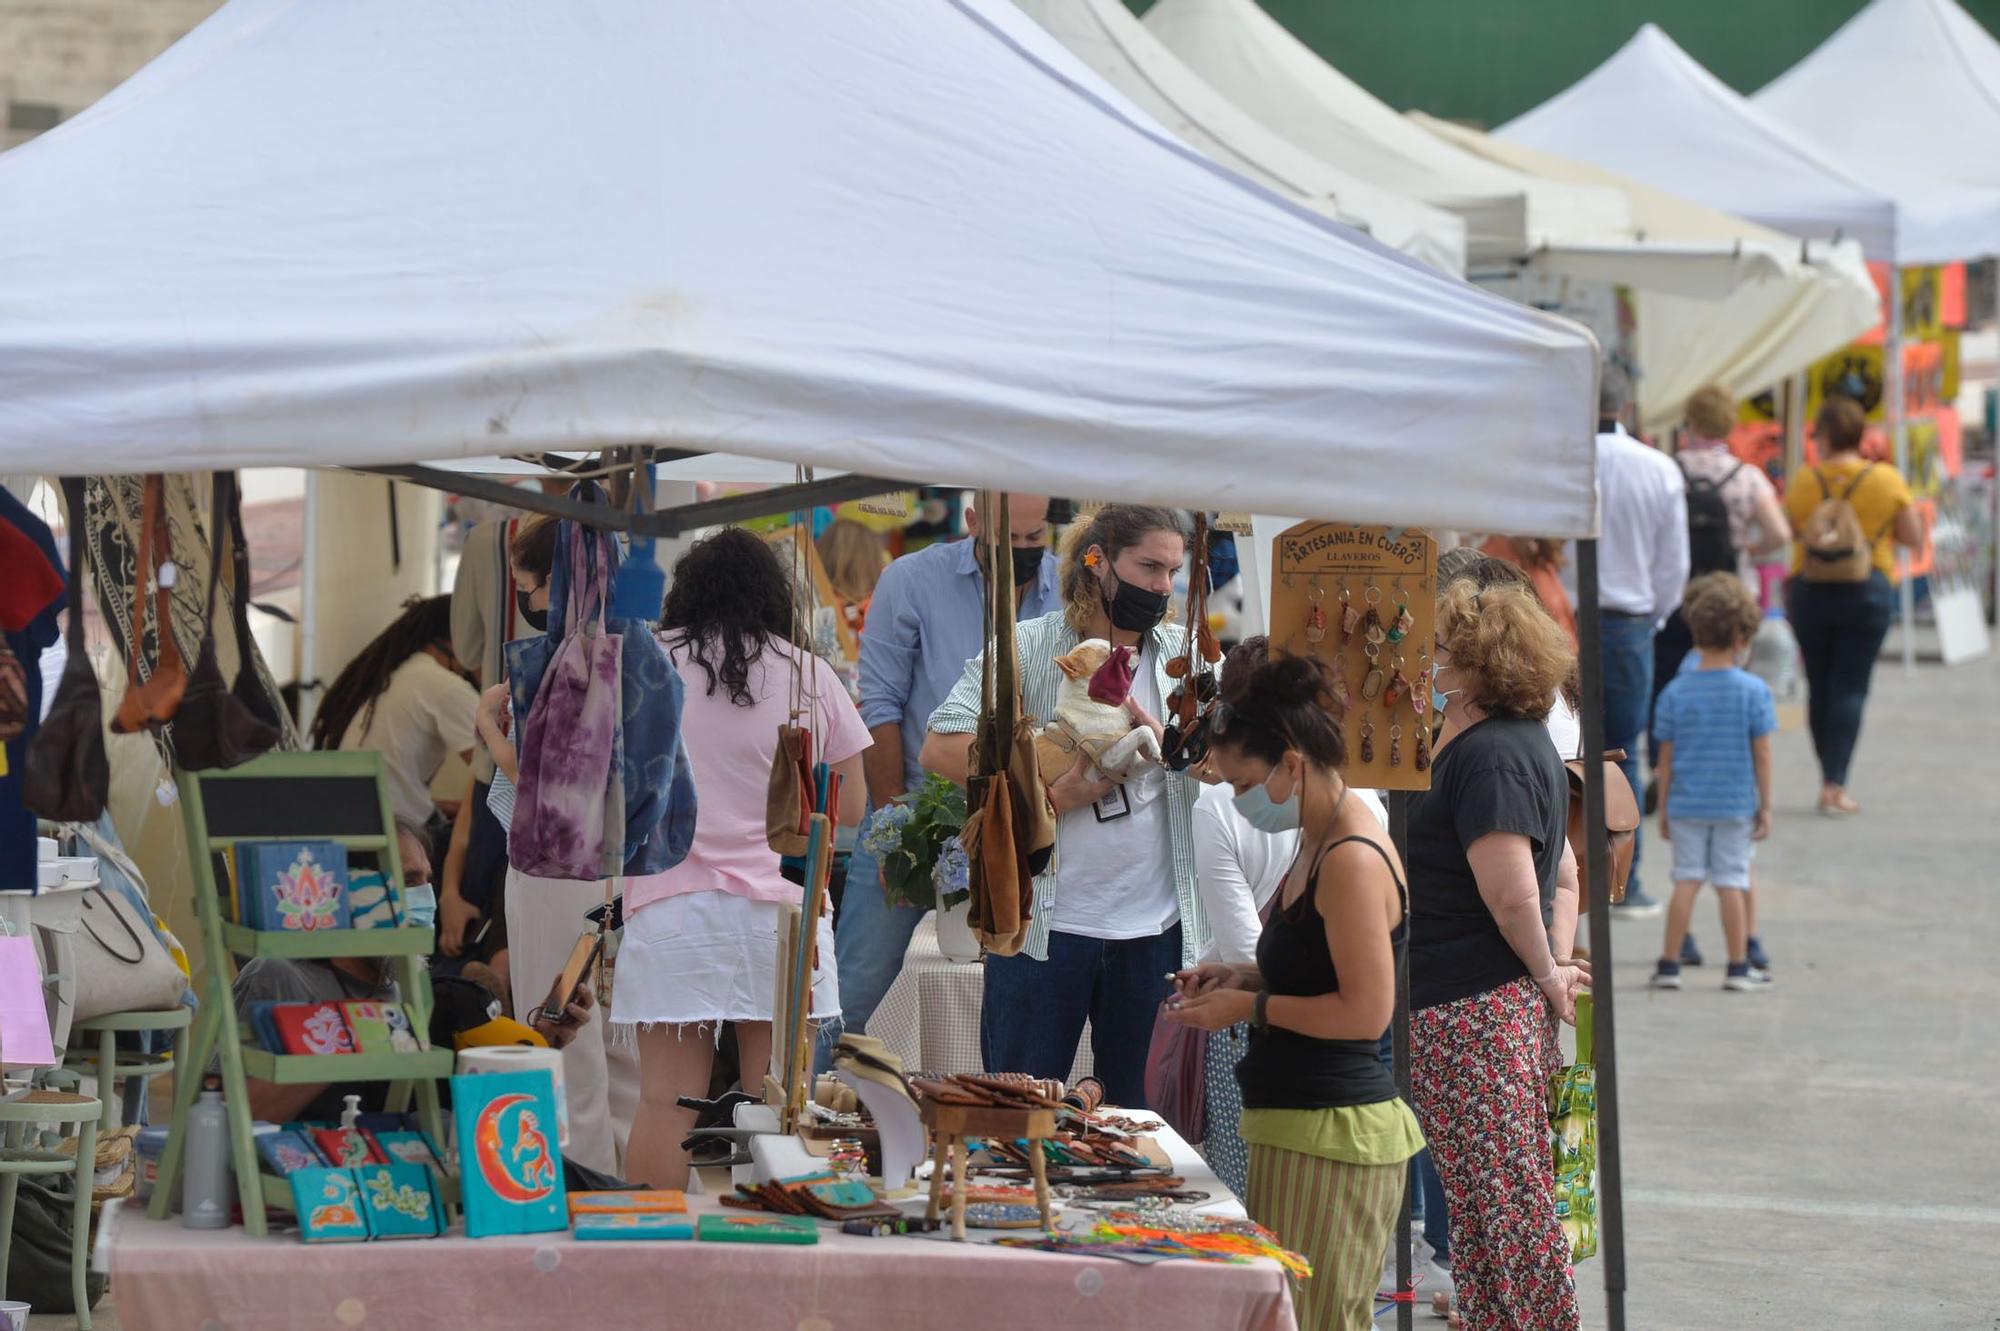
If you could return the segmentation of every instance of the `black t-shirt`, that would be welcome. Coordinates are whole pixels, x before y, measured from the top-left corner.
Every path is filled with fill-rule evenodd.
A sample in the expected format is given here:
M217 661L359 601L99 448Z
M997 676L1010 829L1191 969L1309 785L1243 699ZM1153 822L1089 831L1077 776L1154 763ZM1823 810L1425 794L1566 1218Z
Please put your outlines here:
M1482 900L1466 852L1481 837L1496 831L1526 835L1533 849L1545 924L1550 918L1568 820L1567 773L1542 723L1525 719L1495 716L1471 726L1444 749L1433 765L1431 790L1410 795L1408 825L1411 919L1410 939L1411 1007L1421 1009L1484 993L1528 974Z

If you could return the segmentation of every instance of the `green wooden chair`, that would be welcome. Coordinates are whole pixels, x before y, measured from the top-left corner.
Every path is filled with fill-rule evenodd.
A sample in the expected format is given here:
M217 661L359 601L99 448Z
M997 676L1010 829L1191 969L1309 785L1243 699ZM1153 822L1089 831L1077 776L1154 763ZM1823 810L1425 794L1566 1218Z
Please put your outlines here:
M87 1285L97 1127L104 1108L96 1098L50 1090L32 1090L17 1098L0 1102L0 1290L5 1287L20 1176L71 1174L74 1190L72 1254L72 1279L78 1331L89 1331L91 1323ZM79 1138L77 1152L74 1157L28 1144L28 1134L35 1124L76 1124Z
M109 1131L121 1126L119 1084L123 1082L122 1117L125 1122L138 1122L140 1104L151 1078L174 1072L185 1056L192 1009L181 1005L172 1009L113 1013L74 1023L65 1068L95 1076L98 1096L104 1107L100 1126ZM119 1031L174 1031L172 1051L164 1055L130 1055L120 1060L116 1045Z

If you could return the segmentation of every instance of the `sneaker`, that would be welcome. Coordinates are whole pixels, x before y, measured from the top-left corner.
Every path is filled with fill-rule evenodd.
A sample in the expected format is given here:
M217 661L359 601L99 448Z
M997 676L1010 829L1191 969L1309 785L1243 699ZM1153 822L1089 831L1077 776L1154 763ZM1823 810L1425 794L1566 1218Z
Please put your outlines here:
M1657 962L1656 969L1650 980L1651 988L1676 991L1682 987L1681 963L1663 958Z
M1769 972L1771 968L1771 963L1758 938L1753 935L1748 939L1747 950L1747 960L1753 970Z
M1418 1233L1413 1235L1413 1266L1418 1277L1419 1293L1441 1294L1447 1299L1455 1298L1455 1284L1448 1259L1441 1259L1433 1246Z
M1636 919L1650 918L1660 915L1665 908L1663 903L1651 897L1635 885L1629 888L1625 900L1610 907L1614 917Z
M1726 991L1737 992L1755 992L1768 988L1771 982L1768 974L1759 972L1746 963L1729 963L1723 987Z
M1704 964L1702 955L1691 932L1683 938L1679 959L1680 964L1684 966L1700 966Z

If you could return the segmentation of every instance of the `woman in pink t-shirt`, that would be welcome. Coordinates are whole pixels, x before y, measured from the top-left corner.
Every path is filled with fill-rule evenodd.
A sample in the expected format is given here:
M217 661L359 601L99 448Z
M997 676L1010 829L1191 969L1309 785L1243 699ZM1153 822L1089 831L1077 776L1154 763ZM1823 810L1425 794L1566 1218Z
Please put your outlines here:
M793 617L789 577L770 546L747 531L726 529L692 547L677 564L663 611L661 639L687 687L681 732L695 773L699 802L694 843L685 861L664 873L630 879L623 890L626 923L613 994L612 1021L638 1030L643 1101L627 1147L626 1172L632 1180L670 1189L685 1187L690 1159L679 1145L695 1124L694 1112L677 1107L680 1096L706 1097L721 1023L734 1024L744 1088L756 1096L770 1059L780 903L801 900L802 888L784 878L766 837L766 793L779 727L790 720L795 693L801 693L818 755L838 772L850 797L842 799L841 822L854 825L864 809L861 754L872 739L832 668L787 640ZM812 1017L834 1017L840 1011L830 921L821 918L813 983Z

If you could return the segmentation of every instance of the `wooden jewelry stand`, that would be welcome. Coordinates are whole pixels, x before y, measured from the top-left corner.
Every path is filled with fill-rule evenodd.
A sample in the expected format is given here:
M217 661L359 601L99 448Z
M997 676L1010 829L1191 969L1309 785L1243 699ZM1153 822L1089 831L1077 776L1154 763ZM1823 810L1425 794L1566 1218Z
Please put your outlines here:
M1275 540L1272 552L1270 643L1273 651L1314 657L1330 665L1345 687L1348 702L1340 717L1348 754L1342 773L1350 785L1377 790L1427 790L1430 785L1429 732L1436 603L1436 543L1419 529L1307 521L1288 529Z
M1054 1229L1044 1141L1055 1136L1055 1116L1052 1110L952 1105L925 1098L921 1105L922 1117L931 1142L932 1169L927 1217L934 1222L940 1218L945 1166L949 1162L953 1171L952 1238L960 1242L966 1238L965 1210L971 1185L968 1138L1001 1138L1026 1141L1043 1232Z
M207 965L207 986L191 1033L187 1062L176 1070L173 1113L149 1216L164 1219L183 1169L187 1122L210 1058L218 1055L235 1173L247 1234L265 1235L267 1205L296 1211L289 1182L265 1170L255 1150L246 1077L287 1085L341 1082L391 1082L390 1106L402 1104L415 1086L420 1124L434 1142L445 1142L439 1082L453 1073L454 1052L429 1047L431 985L423 960L433 952L434 930L407 926L298 932L255 930L223 918L213 855L256 840L327 841L377 856L399 918L406 918L395 829L380 753L370 751L270 753L228 771L176 772L194 879L197 912ZM273 1053L245 1041L231 990L236 957L316 958L387 957L421 1050L312 1056ZM446 1178L450 1203L457 1182Z

